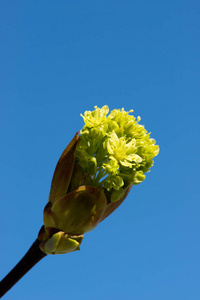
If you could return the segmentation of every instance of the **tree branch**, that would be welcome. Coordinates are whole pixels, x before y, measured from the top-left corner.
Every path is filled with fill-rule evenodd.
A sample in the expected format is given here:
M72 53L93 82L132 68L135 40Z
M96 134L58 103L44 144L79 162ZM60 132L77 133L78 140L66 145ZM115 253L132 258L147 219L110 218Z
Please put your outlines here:
M5 277L0 283L0 297L1 297L12 287L26 274L29 270L43 258L47 255L40 250L39 246L40 242L37 238L35 241L27 252L24 256L19 262Z

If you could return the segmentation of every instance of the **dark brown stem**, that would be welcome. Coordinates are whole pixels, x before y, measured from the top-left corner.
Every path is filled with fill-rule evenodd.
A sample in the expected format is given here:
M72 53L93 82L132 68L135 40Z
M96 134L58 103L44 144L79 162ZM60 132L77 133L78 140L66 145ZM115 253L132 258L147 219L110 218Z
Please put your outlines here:
M8 274L0 283L0 297L1 297L12 287L28 272L31 268L43 258L47 255L40 250L39 246L40 242L37 238L36 240L32 245L25 255L19 262Z

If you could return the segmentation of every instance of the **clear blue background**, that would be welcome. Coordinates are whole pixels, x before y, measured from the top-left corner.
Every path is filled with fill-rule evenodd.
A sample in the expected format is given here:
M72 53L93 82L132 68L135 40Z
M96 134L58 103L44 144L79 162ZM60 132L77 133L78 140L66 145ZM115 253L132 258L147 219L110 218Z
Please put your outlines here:
M122 206L91 233L86 234L80 252L57 256L48 256L32 269L4 298L10 300L40 299L135 300L200 300L200 248L199 159L200 59L199 21L200 4L197 0L142 1L114 0L88 1L48 0L20 1L2 0L0 4L0 156L0 197L1 201L0 220L1 228L0 269L1 277L5 276L24 254L35 239L42 224L42 213L48 197L52 175L59 156L73 136L84 125L80 113L107 104L111 109L124 107L127 111L133 108L135 116L141 115L141 122L157 141L161 149L159 156L155 160L155 165L142 184L134 187Z

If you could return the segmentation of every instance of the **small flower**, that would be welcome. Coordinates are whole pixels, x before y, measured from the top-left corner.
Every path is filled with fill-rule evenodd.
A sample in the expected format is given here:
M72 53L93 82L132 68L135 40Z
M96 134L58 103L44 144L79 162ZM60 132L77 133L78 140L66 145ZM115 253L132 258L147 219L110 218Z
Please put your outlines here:
M117 134L113 131L111 134L110 138L107 142L106 146L109 154L110 154L109 158L115 160L117 163L118 168L117 169L121 166L120 165L127 167L132 168L135 163L139 163L142 162L142 158L138 155L136 154L137 148L135 147L136 141L137 140L133 139L129 142L126 141L125 137L122 137L118 138Z
M103 106L101 109L96 107L94 111L87 111L83 117L85 125L81 131L80 139L75 153L76 163L79 167L79 177L81 175L83 184L99 187L108 195L109 191L109 201L118 201L122 194L122 190L124 190L131 184L137 184L145 179L144 173L148 172L153 164L153 159L159 152L159 147L155 144L155 140L150 137L143 125L139 125L140 117L136 118L130 114L133 110L127 112L123 109L116 109L109 113L108 106ZM72 178L72 186L73 188L77 185L74 184L76 176L76 170Z
M41 242L40 248L44 253L51 254L57 254L66 253L78 250L83 238L83 234L95 228L98 224L108 216L123 202L133 185L142 182L145 178L145 173L150 171L150 168L153 164L153 159L159 152L159 148L144 127L145 126L139 124L140 116L136 120L131 111L127 112L123 109L115 109L109 113L108 105L101 108L95 107L94 111L87 111L82 115L85 125L78 136L78 132L64 151L59 160L54 173L51 186L49 201L44 210L44 225L41 229L38 238Z
M84 114L84 116L81 114L87 127L90 128L101 125L102 123L103 125L106 120L106 115L108 114L109 110L108 106L105 106L101 109L96 106L95 105L95 110L93 112L89 111L86 111Z

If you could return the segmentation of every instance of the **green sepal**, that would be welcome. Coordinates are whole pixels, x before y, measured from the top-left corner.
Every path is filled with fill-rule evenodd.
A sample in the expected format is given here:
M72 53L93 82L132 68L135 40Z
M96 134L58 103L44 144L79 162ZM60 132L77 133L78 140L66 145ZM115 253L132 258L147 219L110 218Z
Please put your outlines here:
M40 247L41 251L45 253L46 254L60 254L69 253L80 249L80 247L79 247L82 241L83 237L83 235L77 236L71 236L65 233L65 232L60 231L56 233L50 238L46 241L41 242Z
M46 227L43 225L40 230L38 234L38 240L41 241L46 241L50 238L56 233L60 231L61 230L56 229L58 228L50 227Z
M103 214L106 208L107 200L105 195L103 191L95 187L82 186L70 193L59 199L53 204L51 209L56 226L55 227L67 233L79 235L92 230L97 226L100 221Z
M74 163L75 159L74 155L79 138L78 133L78 131L71 141L63 152L59 160L55 169L51 185L49 200L52 204L53 203L58 199L64 196L67 192L70 182L74 167Z
M115 202L110 202L110 200L106 207L106 209L103 214L101 218L101 222L102 221L106 218L114 211L118 208L125 199L130 191L132 187L132 184L128 186L125 190L123 195L120 200L119 200Z
M48 227L52 228L56 228L56 224L51 210L52 204L51 202L48 202L44 209L43 218L44 223L46 228Z

